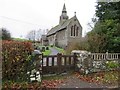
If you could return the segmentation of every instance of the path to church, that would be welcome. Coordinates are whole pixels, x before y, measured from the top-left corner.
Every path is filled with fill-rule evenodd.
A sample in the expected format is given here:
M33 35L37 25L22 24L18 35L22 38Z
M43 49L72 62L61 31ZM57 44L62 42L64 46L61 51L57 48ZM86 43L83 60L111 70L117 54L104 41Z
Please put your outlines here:
M60 52L58 50L54 48L50 48L51 51L50 55L56 55ZM51 67L52 63L52 58L49 58L49 64ZM46 65L45 61L46 63L45 59L43 62L43 66ZM56 65L57 63L57 57L54 64Z
M50 56L51 55L56 55L60 52L58 50L54 48L50 48L51 52Z
M67 79L61 84L56 87L59 88L110 88L107 86L94 83L89 83L81 80L74 75L69 75L71 76L67 77Z

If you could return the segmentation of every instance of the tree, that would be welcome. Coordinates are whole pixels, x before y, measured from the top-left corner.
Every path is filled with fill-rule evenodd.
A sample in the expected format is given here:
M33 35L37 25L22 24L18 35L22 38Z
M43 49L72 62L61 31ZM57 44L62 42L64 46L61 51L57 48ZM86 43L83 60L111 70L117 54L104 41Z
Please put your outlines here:
M98 21L95 23L94 27L91 32L90 31L87 35L88 39L89 48L91 51L100 52L104 52L108 50L110 52L120 52L120 29L119 31L120 25L120 2L113 3L111 2L98 2L97 6L96 7L96 16L98 17ZM94 46L95 48L92 47Z
M1 28L0 30L2 33L2 40L11 40L11 35L9 31L5 28Z
M43 34L41 29L40 29L36 31L35 30L31 30L27 35L26 38L30 40L34 40L33 41L35 40L40 41L41 35Z
M34 41L35 39L36 34L35 36L36 33L35 30L33 30L29 32L26 37L27 37L27 39Z

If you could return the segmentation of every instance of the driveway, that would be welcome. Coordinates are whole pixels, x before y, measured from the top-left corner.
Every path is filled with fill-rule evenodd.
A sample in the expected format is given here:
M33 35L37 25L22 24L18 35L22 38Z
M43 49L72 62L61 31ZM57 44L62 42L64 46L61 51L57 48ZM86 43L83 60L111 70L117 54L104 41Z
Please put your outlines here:
M49 55L58 55L56 54L61 53L56 49L51 47L50 50L51 50L51 54Z
M94 83L89 83L85 81L80 80L80 79L73 75L72 75L68 77L67 78L63 83L58 85L57 88L107 88L109 87L105 85L102 85ZM88 89L88 90L89 90L90 89ZM105 89L105 90L106 90L107 89Z

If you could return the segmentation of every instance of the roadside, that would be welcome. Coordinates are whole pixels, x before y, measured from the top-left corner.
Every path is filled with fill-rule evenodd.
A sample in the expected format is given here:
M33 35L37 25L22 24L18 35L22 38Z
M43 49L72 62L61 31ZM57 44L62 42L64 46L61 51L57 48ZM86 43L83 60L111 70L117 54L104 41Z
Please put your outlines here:
M67 78L64 82L58 85L57 88L107 88L107 86L98 84L96 83L90 83L82 80L78 78L73 74L74 75L71 75L68 77Z

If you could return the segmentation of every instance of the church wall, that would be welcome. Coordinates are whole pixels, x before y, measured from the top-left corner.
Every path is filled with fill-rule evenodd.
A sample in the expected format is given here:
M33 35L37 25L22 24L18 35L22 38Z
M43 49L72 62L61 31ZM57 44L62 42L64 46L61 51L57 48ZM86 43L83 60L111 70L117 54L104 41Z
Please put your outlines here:
M78 20L74 21L73 21L69 24L68 29L68 38L67 36L68 40L68 43L80 43L82 36L82 27L80 25ZM78 36L71 36L71 27L74 26L75 24L78 28L79 26L78 32Z
M48 38L49 45L55 45L56 34L46 37Z
M65 48L66 44L67 46L67 42L66 33L65 35L66 30L62 30L62 31L57 32L57 37L56 35L57 39L57 46L64 48Z

